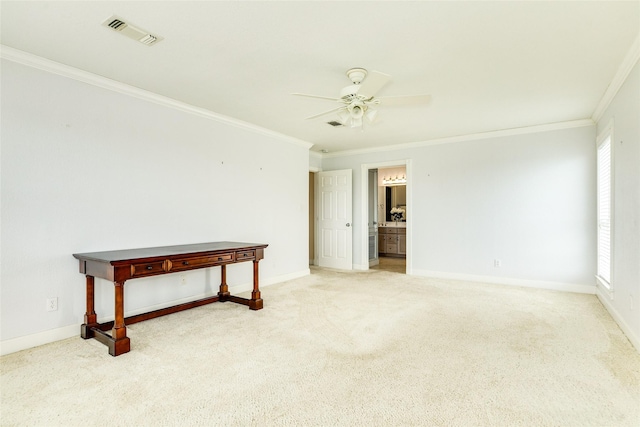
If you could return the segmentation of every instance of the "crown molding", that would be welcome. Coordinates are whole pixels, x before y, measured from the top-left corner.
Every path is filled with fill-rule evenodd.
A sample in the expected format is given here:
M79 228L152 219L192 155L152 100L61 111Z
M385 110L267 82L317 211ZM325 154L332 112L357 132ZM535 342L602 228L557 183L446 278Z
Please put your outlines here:
M576 120L516 128L492 131L428 140L395 145L353 150L348 150L332 153L323 154L321 158L328 158L348 156L407 149L461 142L472 141L493 138L551 131L580 127L590 126L594 125L594 121L591 119Z
M640 58L640 35L639 33L622 62L618 68L614 77L597 106L592 116L592 120L597 123L600 119L626 80L633 68Z
M4 59L49 72L102 88L175 109L256 133L282 140L307 149L311 148L314 144L239 120L144 90L88 72L0 44L0 58ZM593 125L598 117L595 112L592 119L586 119L518 128L493 131L441 138L395 145L327 153L310 152L314 157L330 158L405 149L475 140L540 132ZM637 38L632 48L620 67L617 74L600 104L596 110L601 115L619 89L640 56L640 38ZM618 86L613 90L615 81Z
M313 143L295 138L246 122L226 116L167 97L160 95L85 71L0 44L0 58L52 73L78 81L164 106L229 125L249 131L278 139L308 149L312 147Z

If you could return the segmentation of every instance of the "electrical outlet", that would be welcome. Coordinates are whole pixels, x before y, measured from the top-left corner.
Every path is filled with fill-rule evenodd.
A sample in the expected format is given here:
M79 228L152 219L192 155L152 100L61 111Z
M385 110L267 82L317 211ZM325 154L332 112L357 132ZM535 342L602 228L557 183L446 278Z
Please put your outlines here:
M501 267L501 260L499 259L494 259L494 267L499 268Z
M57 311L58 309L58 298L56 297L52 298L48 298L46 301L46 311Z

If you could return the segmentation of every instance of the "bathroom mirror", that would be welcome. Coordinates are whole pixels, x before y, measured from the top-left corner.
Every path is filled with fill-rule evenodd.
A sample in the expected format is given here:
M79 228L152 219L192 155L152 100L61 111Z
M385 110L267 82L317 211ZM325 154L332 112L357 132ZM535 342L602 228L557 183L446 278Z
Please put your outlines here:
M385 187L386 216L386 221L390 222L393 221L390 211L392 207L399 207L405 209L405 213L404 217L401 221L406 221L406 185L398 185L394 186L389 186Z

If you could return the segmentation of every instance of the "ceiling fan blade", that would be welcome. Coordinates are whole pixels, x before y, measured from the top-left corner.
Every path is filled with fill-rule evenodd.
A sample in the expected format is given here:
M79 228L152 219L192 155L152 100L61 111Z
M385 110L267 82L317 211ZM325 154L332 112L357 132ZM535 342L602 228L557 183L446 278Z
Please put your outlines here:
M394 96L375 98L380 101L379 103L380 106L401 106L414 105L425 104L429 102L432 97L429 95L409 95L407 96Z
M391 78L389 75L375 71L370 71L367 75L363 82L359 86L358 94L369 98L373 96L383 87L390 82Z
M314 98L323 99L334 101L338 101L340 99L333 97L329 97L314 95L299 93L292 93L292 95L299 96Z
M342 109L344 109L347 107L341 106L336 108L335 108L325 112L308 117L305 119L311 119L315 118L338 111Z

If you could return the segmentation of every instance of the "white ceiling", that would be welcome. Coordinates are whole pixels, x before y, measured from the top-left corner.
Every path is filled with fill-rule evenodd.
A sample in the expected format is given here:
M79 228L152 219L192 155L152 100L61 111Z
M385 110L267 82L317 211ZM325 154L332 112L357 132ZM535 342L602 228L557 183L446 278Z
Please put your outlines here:
M377 147L490 131L509 129L590 118L640 31L640 1L471 1L376 2L362 1L67 1L1 1L1 44L315 144L311 150L341 151ZM333 108L332 101L292 96L293 91L334 97L350 82L344 73L355 66L390 74L393 79L378 95L432 94L432 101L427 106L380 107L378 124L363 131L327 125L333 114L310 120L304 118ZM100 25L113 14L165 39L150 48Z

